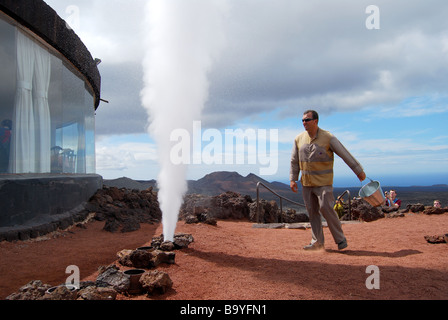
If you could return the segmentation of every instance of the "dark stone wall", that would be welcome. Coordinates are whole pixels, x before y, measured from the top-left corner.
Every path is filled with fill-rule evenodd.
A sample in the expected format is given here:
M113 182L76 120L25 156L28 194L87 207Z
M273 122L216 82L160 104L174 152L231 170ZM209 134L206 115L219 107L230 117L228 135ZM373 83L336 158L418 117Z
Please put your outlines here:
M0 177L0 234L5 232L21 230L25 228L51 223L61 224L62 221L69 219L83 209L83 204L87 203L92 196L102 187L103 181L101 176L95 174L91 175L39 175L26 174L28 175L8 175ZM71 222L77 222L72 219Z

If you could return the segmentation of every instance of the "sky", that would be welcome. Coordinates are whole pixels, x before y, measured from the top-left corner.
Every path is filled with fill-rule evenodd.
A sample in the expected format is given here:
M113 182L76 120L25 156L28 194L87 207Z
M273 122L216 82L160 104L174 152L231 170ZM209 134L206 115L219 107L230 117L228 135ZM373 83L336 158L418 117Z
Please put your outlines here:
M236 171L243 175L254 173L269 181L289 182L289 162L294 138L304 130L301 121L303 112L308 109L317 110L320 116L319 127L334 134L363 166L368 178L380 181L382 185L404 186L448 183L448 22L448 3L443 0L410 1L362 0L217 0L225 3L222 22L223 45L208 73L208 98L190 136L194 142L191 154L199 153L199 161L192 161L188 168L188 178L197 180L214 171ZM148 0L45 0L72 27L94 57L102 60L99 69L102 79L101 97L110 103L102 103L96 113L96 172L108 180L123 177L141 180L156 179L159 171L157 146L148 130L150 120L141 100L144 73L142 61L147 53L143 41L148 30L145 10ZM239 141L244 147L242 164L226 160L225 151L227 133L239 131L256 134L256 140ZM335 156L335 187L362 186L361 182L339 157ZM191 50L189 42L185 40L185 50ZM235 159L239 156L235 148Z

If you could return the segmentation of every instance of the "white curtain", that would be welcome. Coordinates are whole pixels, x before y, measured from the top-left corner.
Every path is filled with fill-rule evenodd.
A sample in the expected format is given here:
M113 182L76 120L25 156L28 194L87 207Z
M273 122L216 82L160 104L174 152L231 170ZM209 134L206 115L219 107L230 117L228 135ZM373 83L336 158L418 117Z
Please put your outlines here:
M34 122L35 120L35 155L36 173L45 173L51 171L51 158L50 154L51 144L51 121L48 100L48 94L51 72L51 59L49 52L36 45L34 53L35 53L35 60L33 84Z
M50 172L50 148L51 138L50 115L48 103L48 91L50 80L50 73L51 69L50 60L50 54L35 43L20 31L16 29L17 59L17 86L14 113L13 134L12 141L11 164L10 171L14 173L43 173Z
M12 141L11 164L11 169L13 173L23 173L34 172L35 157L34 130L34 114L32 98L32 83L34 68L34 43L27 37L18 30L16 30L17 58L17 84L15 105L14 112L14 117Z

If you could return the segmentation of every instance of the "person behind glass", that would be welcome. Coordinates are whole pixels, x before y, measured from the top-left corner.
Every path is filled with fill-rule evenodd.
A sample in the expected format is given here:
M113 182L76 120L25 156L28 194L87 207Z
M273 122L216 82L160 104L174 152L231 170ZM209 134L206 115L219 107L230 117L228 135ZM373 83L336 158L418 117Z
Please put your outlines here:
M6 119L1 122L0 129L0 173L5 173L8 171L9 161L10 147L11 135L12 121Z
M438 200L434 200L433 205L433 207L438 208L442 208L441 202Z
M401 205L401 200L397 198L397 195L396 190L390 190L390 191L387 196L385 201L385 205L387 206L395 209L399 209Z
M305 131L296 137L293 146L290 167L290 187L293 192L298 193L298 188L297 181L301 172L301 179L303 199L308 212L311 225L312 237L311 243L303 248L306 250L318 250L324 248L324 236L321 213L327 222L330 231L339 250L341 250L347 247L347 241L343 231L341 223L334 209L333 180L334 153L341 157L344 161L358 177L360 181L365 180L366 176L362 167L358 161L354 158L334 135L327 131L320 129L318 125L319 119L318 113L313 110L308 110L303 113L302 121Z

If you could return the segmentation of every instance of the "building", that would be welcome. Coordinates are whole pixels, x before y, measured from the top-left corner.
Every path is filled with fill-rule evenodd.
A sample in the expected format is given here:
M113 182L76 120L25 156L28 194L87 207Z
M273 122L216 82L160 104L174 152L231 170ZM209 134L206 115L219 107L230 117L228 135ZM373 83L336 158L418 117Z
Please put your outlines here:
M102 177L95 173L95 111L100 103L101 80L96 61L76 34L57 13L42 0L0 0L0 194L0 231L11 230L59 220L80 208L102 185Z

